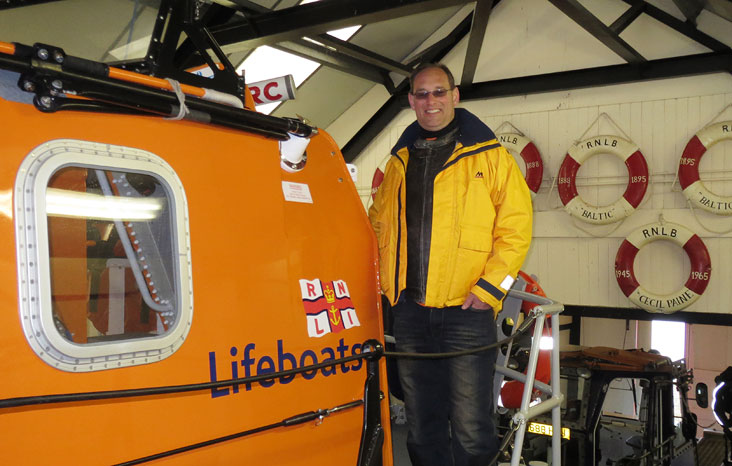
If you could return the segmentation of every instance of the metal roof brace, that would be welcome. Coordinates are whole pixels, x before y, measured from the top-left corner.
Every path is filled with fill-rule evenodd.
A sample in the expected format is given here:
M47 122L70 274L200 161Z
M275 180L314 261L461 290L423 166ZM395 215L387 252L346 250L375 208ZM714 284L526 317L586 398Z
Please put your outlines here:
M244 77L237 74L236 70L209 31L200 11L200 4L198 0L162 0L160 5L146 57L144 67L150 70L152 76L163 76L175 79L183 83L213 89L217 91L234 95L244 101L245 87ZM192 55L196 55L198 64L207 64L213 76L205 78L188 72L183 64ZM209 8L218 6L213 4Z
M560 390L560 343L559 339L560 331L558 317L551 319L552 335L553 346L551 352L551 387L535 381L535 377L543 330L547 316L558 315L564 308L563 304L554 301L534 294L511 289L507 295L511 297L537 303L531 312L531 317L535 318L535 326L526 374L519 373L505 367L497 366L496 370L524 383L524 388L520 410L513 416L512 421L515 431L515 439L510 466L519 466L527 424L529 420L548 411L552 411L552 441L551 464L555 466L561 466L561 407L564 397ZM550 395L550 399L545 400L534 406L529 406L534 388Z

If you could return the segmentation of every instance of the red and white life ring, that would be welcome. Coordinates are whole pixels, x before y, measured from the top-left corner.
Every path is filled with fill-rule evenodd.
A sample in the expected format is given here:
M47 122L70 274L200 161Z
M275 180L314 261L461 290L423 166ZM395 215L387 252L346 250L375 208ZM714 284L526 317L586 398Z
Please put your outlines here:
M615 272L617 281L624 295L641 308L654 312L666 313L678 311L688 306L697 300L707 287L711 274L711 260L707 249L700 237L681 225L665 222L646 225L632 232L623 242L617 252L615 263ZM682 247L686 252L690 260L691 270L689 278L681 289L668 295L657 295L649 292L640 285L635 276L633 268L634 259L640 248L649 243L658 240L669 240Z
M525 180L531 192L532 199L537 194L541 184L543 175L543 162L540 154L538 150L531 140L520 134L516 133L501 133L496 135L500 143L509 151L521 156L525 165Z
M639 205L643 198L647 189L649 176L648 167L645 159L638 147L632 142L616 136L604 135L586 139L572 146L568 151L560 168L558 178L558 192L566 211L571 215L586 222L600 225L614 223L632 214ZM601 153L608 153L616 156L623 160L628 170L629 182L623 196L614 203L606 206L592 206L583 201L579 195L576 186L576 175L582 163L592 156Z
M696 133L687 143L680 160L678 172L679 180L685 197L703 210L720 215L732 215L732 196L723 197L710 192L701 180L699 173L699 165L702 157L709 148L718 142L724 140L732 140L732 121L726 121L707 126Z
M372 201L375 197L376 193L384 178L384 174L387 163L391 156L391 153L384 158L376 169L372 178L371 193Z

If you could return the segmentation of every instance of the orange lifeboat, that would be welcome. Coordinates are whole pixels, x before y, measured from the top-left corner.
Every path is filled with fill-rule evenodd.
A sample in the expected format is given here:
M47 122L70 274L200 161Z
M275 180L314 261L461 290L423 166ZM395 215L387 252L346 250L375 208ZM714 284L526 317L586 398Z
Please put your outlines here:
M228 464L327 465L392 463L388 405L380 396L387 392L384 361L378 359L383 332L376 269L378 253L372 230L338 147L328 134L306 125L203 99L194 87L166 91L167 84L130 72L92 76L59 65L72 62L59 48L0 43L0 91L21 84L12 96L0 93L0 126L3 130L0 184L0 270L6 283L0 294L0 368L6 376L0 387L0 429L3 433L3 459L8 464ZM196 120L164 120L159 114L178 113L184 103Z

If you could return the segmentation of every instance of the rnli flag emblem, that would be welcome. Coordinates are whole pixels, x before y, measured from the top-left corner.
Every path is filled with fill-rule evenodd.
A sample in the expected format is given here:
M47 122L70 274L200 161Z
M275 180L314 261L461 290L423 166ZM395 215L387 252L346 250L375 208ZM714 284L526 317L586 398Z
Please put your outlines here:
M299 279L303 303L307 320L308 337L321 337L329 333L336 333L360 325L346 282L342 280L336 280L325 282L318 279L311 280Z

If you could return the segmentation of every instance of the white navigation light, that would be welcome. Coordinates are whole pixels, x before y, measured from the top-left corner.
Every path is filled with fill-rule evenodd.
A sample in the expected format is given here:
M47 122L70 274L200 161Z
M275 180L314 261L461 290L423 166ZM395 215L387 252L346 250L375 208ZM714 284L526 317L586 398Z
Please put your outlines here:
M310 139L306 137L302 137L289 133L289 140L281 141L279 143L281 159L281 165L284 170L291 173L297 172L303 169L307 160L307 156L305 150L310 141Z

